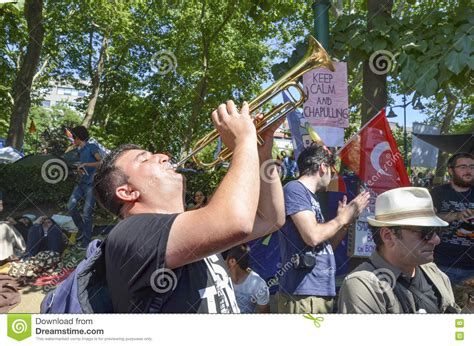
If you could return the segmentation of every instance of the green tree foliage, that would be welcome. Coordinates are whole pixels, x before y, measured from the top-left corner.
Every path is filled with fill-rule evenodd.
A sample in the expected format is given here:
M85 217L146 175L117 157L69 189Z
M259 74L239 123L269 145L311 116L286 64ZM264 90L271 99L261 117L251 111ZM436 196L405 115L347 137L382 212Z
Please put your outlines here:
M173 1L45 0L43 12L45 33L41 58L32 88L32 104L39 105L49 83L63 80L89 93L76 108L83 119L95 96L90 129L93 135L110 148L122 143L133 142L152 150L168 152L178 157L190 151L194 143L212 128L209 113L220 103L230 98L240 102L250 99L259 93L263 84L287 70L299 59L306 49L303 41L313 29L313 13L309 3L297 1L242 0L238 1ZM451 131L471 129L473 74L473 10L469 0L412 1L394 0L391 18L376 18L373 29L367 29L367 0L332 1L329 55L348 63L351 122L347 137L360 126L362 91L362 65L374 52L384 50L393 55L392 66L387 73L390 94L408 94L428 99L426 112L430 122ZM0 7L0 137L5 137L12 108L12 93L13 83L27 44L26 23L20 9L13 6ZM44 132L41 118L50 119L42 108L33 107L29 115L37 122L38 132ZM27 134L25 148L30 151L36 149L35 136ZM58 129L63 123L53 116L51 128ZM275 61L282 63L272 68Z
M27 131L24 144L25 152L41 152L45 150L56 155L62 155L71 144L68 140L65 134L65 129L74 127L80 124L82 119L78 112L65 105L59 105L49 108L38 106L33 106L30 111L30 121L27 127L28 130L33 120L37 131L31 133Z

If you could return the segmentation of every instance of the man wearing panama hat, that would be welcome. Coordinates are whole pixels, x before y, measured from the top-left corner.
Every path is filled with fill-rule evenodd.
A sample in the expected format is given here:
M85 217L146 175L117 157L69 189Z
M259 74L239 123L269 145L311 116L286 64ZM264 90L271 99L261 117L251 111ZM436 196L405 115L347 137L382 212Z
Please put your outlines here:
M440 227L445 227L449 224L436 216L431 197L427 189L415 187L403 187L384 192L377 197L374 218L367 217L377 249L368 260L360 265L346 277L340 291L338 303L339 313L433 313L458 312L459 308L455 303L450 281L446 275L433 263L434 248L441 242L436 230Z

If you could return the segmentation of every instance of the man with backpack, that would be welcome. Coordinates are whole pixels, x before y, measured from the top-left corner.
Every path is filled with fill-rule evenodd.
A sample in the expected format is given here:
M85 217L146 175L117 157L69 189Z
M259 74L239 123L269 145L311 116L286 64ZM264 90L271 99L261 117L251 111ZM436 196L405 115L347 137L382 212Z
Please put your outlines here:
M81 177L79 182L75 187L68 202L68 210L75 224L79 230L77 241L81 241L81 247L86 248L91 239L93 223L92 214L95 201L93 193L93 177L97 167L103 157L99 146L96 142L90 141L88 130L83 126L77 126L70 130L74 141L74 145L79 148L80 160L77 170ZM78 211L78 204L82 199L84 202L83 215Z
M233 151L232 163L225 177L208 204L202 208L185 212L184 199L184 178L172 166L167 155L153 154L134 145L123 145L108 155L101 164L94 178L95 193L101 205L122 219L110 233L106 241L105 254L107 284L114 312L125 313L163 312L196 313L239 313L232 285L223 260L219 253L234 246L262 236L278 229L284 222L284 208L282 188L271 153L274 131L281 125L277 123L260 135L265 142L258 148L256 131L246 102L239 113L231 100L212 113L212 119L225 145Z

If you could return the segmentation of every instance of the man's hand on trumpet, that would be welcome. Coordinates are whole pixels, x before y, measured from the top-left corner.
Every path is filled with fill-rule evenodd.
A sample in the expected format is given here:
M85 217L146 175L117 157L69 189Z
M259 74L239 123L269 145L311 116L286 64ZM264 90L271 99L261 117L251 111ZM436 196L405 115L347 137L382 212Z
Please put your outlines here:
M220 135L223 142L230 150L234 151L237 146L248 141L255 144L257 142L256 131L255 127L250 117L248 103L244 102L240 114L238 111L233 101L229 100L224 104L219 105L218 109L212 112L212 120L216 128Z

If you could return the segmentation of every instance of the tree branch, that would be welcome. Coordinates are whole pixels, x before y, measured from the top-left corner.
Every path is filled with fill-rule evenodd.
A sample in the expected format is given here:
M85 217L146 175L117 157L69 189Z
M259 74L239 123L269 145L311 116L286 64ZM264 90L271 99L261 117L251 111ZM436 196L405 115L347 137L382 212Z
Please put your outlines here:
M94 51L93 46L93 31L92 28L89 34L89 53L88 66L90 79L92 80L93 76L92 60L92 56Z
M32 82L33 84L38 77L39 77L46 67L49 61L50 57L50 55L48 55L40 68L37 73L33 76Z
M221 23L213 33L212 33L210 38L209 41L212 42L215 38L220 31L221 33L221 31L228 22L232 16L234 12L233 9L233 5L232 7L233 2L229 2L229 4L227 10L227 14L226 16Z

